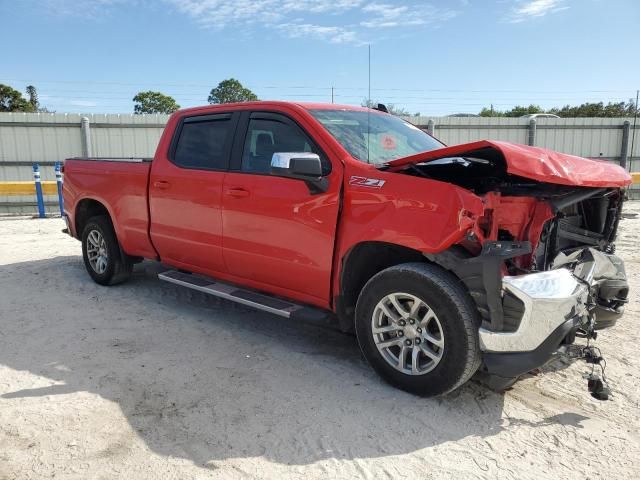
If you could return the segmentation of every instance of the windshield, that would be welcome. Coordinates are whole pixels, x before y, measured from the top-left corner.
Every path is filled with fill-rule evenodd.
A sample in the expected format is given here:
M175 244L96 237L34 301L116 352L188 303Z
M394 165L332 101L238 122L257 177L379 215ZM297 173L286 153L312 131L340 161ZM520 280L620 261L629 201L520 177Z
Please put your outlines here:
M310 112L353 157L363 162L375 164L383 164L390 161L415 154L440 148L444 145L423 131L398 117L373 111L339 110L310 110Z

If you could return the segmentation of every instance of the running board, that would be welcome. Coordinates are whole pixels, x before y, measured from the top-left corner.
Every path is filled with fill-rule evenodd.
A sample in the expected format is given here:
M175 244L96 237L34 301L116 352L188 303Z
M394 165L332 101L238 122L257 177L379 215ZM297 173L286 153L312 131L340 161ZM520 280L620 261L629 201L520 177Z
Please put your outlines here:
M312 307L296 304L282 299L248 290L214 280L203 276L172 270L158 274L159 279L165 281L248 306L286 318L299 319L314 321L326 320L331 316L329 312Z

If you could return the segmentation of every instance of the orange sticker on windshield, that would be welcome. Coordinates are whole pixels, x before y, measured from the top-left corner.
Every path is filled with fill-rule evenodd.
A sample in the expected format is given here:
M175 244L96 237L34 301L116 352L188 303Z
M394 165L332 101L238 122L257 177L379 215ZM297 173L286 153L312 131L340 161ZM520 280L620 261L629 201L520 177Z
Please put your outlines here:
M381 140L381 143L384 149L389 150L393 150L397 147L395 138L389 135L384 135Z

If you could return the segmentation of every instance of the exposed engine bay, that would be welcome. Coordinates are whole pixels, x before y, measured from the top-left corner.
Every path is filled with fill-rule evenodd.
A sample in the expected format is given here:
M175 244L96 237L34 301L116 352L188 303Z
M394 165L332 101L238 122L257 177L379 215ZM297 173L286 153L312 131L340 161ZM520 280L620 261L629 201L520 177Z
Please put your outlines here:
M622 262L615 256L615 239L621 215L624 192L618 188L588 188L545 183L508 174L503 160L495 150L488 149L470 158L464 157L446 158L408 166L405 173L455 184L480 195L485 205L485 216L479 222L473 233L461 246L473 255L487 254L488 246L495 252L497 245L504 247L509 243L508 254L500 257L501 274L513 276L559 268L568 268L585 281L593 283L594 310L600 327L609 326L622 314L623 306L627 301L628 289ZM484 309L494 328L506 327L495 322L505 315L489 308ZM503 309L512 312L516 306L508 296L503 298ZM589 275L581 272L588 270L587 264L592 266L593 272Z
M491 342L497 333L504 344L504 334L513 334L513 352L528 349L523 338L523 320L535 309L538 323L564 309L563 316L546 325L548 329L557 328L564 321L560 342L564 345L572 344L576 336L595 339L595 330L612 326L622 314L628 295L628 286L622 261L614 255L616 238L625 192L620 188L603 188L550 183L511 174L507 170L507 164L498 149L475 150L472 156L444 158L404 166L403 173L458 185L474 193L482 199L485 215L477 219L466 239L445 253L426 256L453 271L467 286L482 316L481 343L485 334L486 348L491 348ZM600 358L590 350L579 358ZM561 296L564 301L556 304L548 300ZM531 341L537 334L531 330L526 341ZM571 272L569 278L559 274ZM499 370L501 366L493 366L492 370Z

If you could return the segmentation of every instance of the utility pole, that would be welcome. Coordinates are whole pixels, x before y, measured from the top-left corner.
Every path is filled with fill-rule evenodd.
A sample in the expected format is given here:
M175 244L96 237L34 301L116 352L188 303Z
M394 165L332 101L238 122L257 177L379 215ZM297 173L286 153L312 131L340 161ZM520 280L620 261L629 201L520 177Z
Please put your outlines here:
M633 159L634 151L635 138L636 134L636 129L638 114L638 103L640 94L640 90L636 90L636 97L635 106L633 127L632 140L631 145L630 156L629 156L631 160ZM629 163L632 164L632 162Z
M332 85L331 90L331 103L334 104L334 88Z
M368 48L368 99L367 104L368 102L367 109L367 163L370 163L370 109L372 108L371 101L371 46L369 43Z
M371 108L371 46L369 43L368 48L368 98L369 108Z

